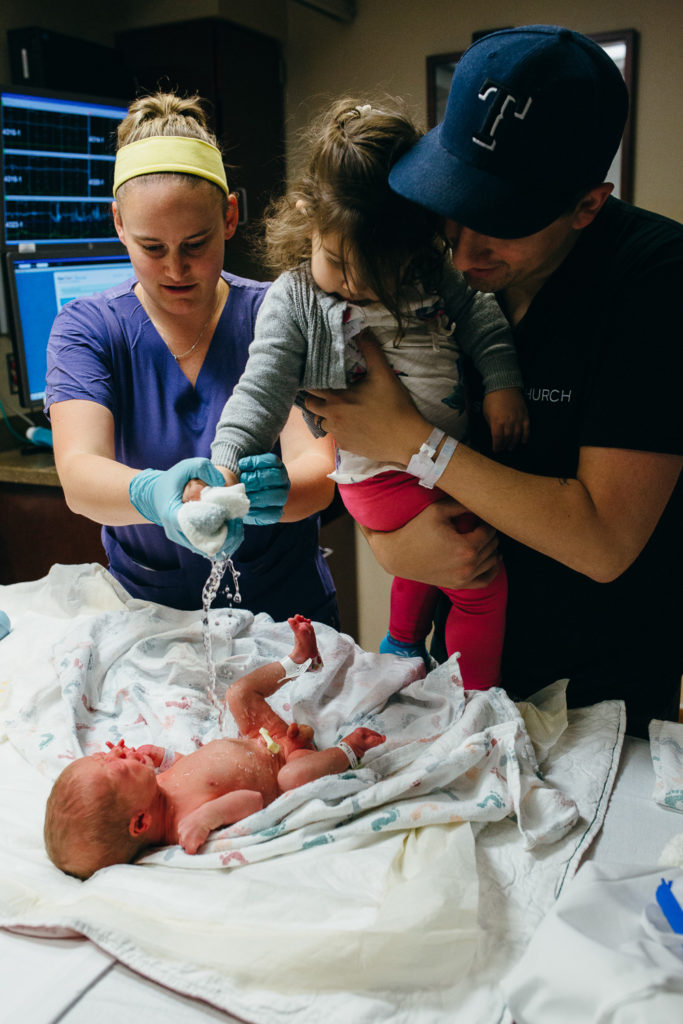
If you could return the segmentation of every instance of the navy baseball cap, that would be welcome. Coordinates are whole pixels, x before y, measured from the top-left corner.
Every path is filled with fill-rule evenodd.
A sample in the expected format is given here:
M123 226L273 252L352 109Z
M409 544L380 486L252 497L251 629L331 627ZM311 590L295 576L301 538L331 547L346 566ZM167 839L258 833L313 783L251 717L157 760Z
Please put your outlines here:
M498 238L525 237L543 229L568 209L581 191L603 182L618 147L628 112L628 91L616 64L597 43L583 35L559 26L533 25L490 33L473 44L456 64L444 119L393 166L389 178L390 187L401 195L479 233Z

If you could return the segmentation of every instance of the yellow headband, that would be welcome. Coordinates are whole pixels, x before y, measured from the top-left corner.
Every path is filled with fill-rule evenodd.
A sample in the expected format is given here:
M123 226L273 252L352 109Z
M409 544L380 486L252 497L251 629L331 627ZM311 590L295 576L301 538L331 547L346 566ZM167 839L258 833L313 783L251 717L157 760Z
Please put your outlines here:
M221 155L218 149L211 144L197 138L169 136L155 136L139 140L122 147L116 154L113 195L125 181L135 177L155 173L182 173L197 176L211 181L229 195L228 185Z

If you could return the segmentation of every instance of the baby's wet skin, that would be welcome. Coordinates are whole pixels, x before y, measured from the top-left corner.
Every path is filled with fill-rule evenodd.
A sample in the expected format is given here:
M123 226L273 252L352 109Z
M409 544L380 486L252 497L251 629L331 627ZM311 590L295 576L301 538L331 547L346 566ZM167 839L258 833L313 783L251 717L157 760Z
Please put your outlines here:
M214 740L186 757L180 759L171 767L157 777L159 784L177 805L179 818L190 812L206 801L235 790L244 789L257 790L262 793L265 805L275 800L280 793L277 783L277 773L286 761L282 753L275 755L268 751L261 737L237 739L226 738Z

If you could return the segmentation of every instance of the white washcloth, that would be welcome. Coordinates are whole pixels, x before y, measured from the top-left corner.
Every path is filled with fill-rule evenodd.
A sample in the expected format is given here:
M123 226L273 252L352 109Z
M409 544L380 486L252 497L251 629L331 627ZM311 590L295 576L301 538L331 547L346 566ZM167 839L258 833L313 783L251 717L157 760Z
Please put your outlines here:
M187 539L198 549L211 557L217 554L227 537L227 521L237 518L243 518L249 510L250 504L244 484L239 483L231 486L207 487L202 489L199 500L184 502L178 512L178 522Z

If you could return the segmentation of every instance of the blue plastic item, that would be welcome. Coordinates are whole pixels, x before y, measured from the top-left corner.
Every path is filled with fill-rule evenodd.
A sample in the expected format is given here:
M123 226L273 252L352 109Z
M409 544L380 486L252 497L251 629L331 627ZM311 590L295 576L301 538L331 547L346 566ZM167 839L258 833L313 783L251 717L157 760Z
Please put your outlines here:
M674 932L683 935L683 909L671 890L673 882L662 879L656 891L656 899L663 913Z
M0 640L7 636L11 630L11 623L9 618L5 612L0 611Z
M48 447L53 447L53 439L52 430L37 426L31 426L26 431L26 438L32 443L39 446Z

